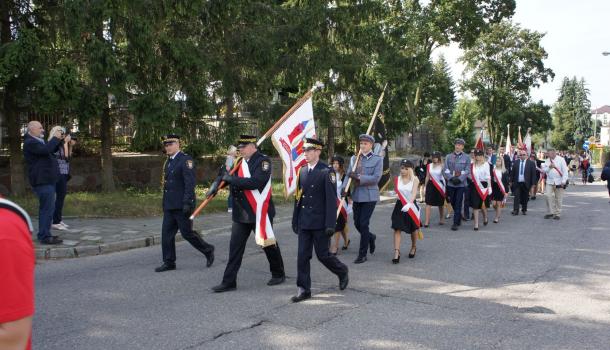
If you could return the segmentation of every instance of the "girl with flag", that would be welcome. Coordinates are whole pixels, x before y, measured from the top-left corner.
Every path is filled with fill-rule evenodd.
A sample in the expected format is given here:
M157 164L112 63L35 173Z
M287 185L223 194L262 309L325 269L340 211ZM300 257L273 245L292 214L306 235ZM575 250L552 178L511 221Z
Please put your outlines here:
M431 212L431 207L438 207L439 211L439 225L444 225L444 206L446 195L445 181L442 173L443 169L443 165L440 152L432 152L431 162L427 163L427 168L425 180L425 222L424 227L429 227Z
M490 203L492 190L490 180L491 182L490 166L487 162L484 155L484 151L480 149L475 149L475 159L474 163L471 163L471 170L470 174L472 187L470 185L470 205L474 212L474 229L476 232L479 228L479 213L482 209L484 225L488 224L487 209Z
M419 182L418 178L414 174L414 166L412 162L404 158L401 162L400 176L394 178L394 189L398 197L393 211L391 216L392 228L394 231L394 256L392 263L397 264L400 260L401 231L411 235L411 249L409 254L409 258L414 258L416 253L416 244L418 231L421 226L420 217L420 210L417 204L416 199Z
M330 253L336 255L338 251L340 237L343 237L343 243L342 250L347 250L350 242L348 237L349 229L347 225L347 218L351 210L351 199L349 198L343 202L343 207L336 223L334 236L331 242ZM336 181L338 203L341 203L341 189L343 184L346 179L346 174L344 166L344 159L339 156L334 156L332 159L332 166L335 173Z
M509 177L508 173L503 157L497 157L496 161L495 166L493 170L491 178L492 186L492 204L495 211L495 217L493 221L494 223L498 223L500 218L502 208L504 207L508 195L509 181Z

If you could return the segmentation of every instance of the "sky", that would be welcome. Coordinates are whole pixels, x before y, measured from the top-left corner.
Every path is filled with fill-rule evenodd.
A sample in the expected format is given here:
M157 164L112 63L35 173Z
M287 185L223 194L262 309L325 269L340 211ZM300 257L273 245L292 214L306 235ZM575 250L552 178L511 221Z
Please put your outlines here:
M554 80L536 89L532 89L531 96L534 101L542 100L547 104L552 105L557 99L560 86L564 77L571 77L584 78L590 92L589 98L593 109L606 105L610 105L610 56L603 56L602 52L606 51L610 52L610 0L517 0L517 6L513 21L519 23L521 27L546 33L541 42L548 54L548 58L544 61L546 67L551 68L555 74ZM435 55L443 54L451 66L453 76L456 82L462 78L463 65L457 62L463 52L455 45L436 49Z

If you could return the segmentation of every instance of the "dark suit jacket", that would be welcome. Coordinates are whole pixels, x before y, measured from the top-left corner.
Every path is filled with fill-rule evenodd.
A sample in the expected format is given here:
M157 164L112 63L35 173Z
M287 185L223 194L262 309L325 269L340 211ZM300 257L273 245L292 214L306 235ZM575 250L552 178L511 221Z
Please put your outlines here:
M232 218L234 222L241 223L256 223L256 215L249 203L244 190L257 190L262 191L269 180L272 173L271 162L270 158L257 150L247 162L251 177L249 178L238 177L238 172L234 173L234 178L230 186L230 190L233 197L233 203ZM272 222L275 215L275 210L272 197L269 202L268 213L270 219ZM241 166L241 162L246 162L243 158L236 166Z
M193 161L191 157L185 153L179 152L172 161L167 160L164 170L163 210L173 210L182 209L184 205L189 205L192 209L195 205L195 169Z
M505 165L505 169L506 168L509 175L511 174L512 162L511 158L509 155L505 154L504 153L503 157Z
M301 167L299 176L298 191L302 191L300 197L295 200L295 204L292 223L293 230L323 230L327 228L335 229L336 223L337 203L336 174L324 162L318 162L310 174L308 174L308 165Z
M524 169L524 178L527 188L531 188L536 182L536 164L532 161L528 159L525 164ZM514 187L518 182L520 168L521 159L514 161L512 165L511 180Z
M23 147L24 157L28 167L28 177L30 184L32 187L40 185L55 185L59 177L59 168L57 160L53 154L56 152L61 143L60 139L54 137L47 143L43 143L26 133Z

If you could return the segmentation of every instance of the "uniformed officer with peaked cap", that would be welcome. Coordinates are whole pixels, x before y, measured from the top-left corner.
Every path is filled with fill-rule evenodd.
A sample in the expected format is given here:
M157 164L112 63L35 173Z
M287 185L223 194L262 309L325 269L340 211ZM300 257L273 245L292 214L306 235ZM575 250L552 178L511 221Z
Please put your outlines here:
M206 242L202 238L192 227L193 223L189 218L195 207L195 173L193 159L188 155L180 151L180 139L178 135L168 134L163 139L163 145L168 156L163 171L163 204L162 243L163 264L155 269L156 273L176 269L175 235L178 229L185 240L207 257L207 267L211 266L214 260L214 246Z
M241 135L238 146L242 160L233 166L240 166L246 161L250 177L239 176L237 171L234 175L225 174L217 179L216 183L221 180L230 185L230 190L233 197L232 225L229 249L229 257L223 278L222 283L212 288L213 292L224 292L236 289L236 280L248 239L252 231L256 231L257 216L250 202L253 198L248 198L248 191L263 191L270 179L272 171L270 158L257 150L256 137L251 135ZM271 286L283 283L285 279L284 265L279 246L276 240L274 244L266 246L263 249L268 260L272 277L266 284ZM260 204L267 208L267 214L272 225L275 212L271 193L269 197ZM215 189L205 195L210 196L216 193L218 186L211 186Z
M335 256L330 254L329 249L330 237L335 234L336 216L338 207L337 202L336 175L330 167L319 160L323 144L316 139L306 138L303 147L307 163L299 171L297 193L292 222L293 231L298 234L298 263L297 283L298 291L297 295L292 297L292 302L299 302L311 298L310 262L313 248L319 261L333 273L339 277L339 286L341 290L346 289L348 282L348 268Z

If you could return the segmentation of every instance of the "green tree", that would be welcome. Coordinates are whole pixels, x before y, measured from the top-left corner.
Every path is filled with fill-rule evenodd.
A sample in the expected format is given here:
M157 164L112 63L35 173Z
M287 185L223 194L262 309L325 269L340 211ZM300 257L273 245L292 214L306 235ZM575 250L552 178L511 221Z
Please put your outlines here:
M463 138L466 142L466 147L473 147L475 142L474 127L475 121L482 119L482 112L480 107L476 100L463 98L458 100L450 120L447 124L447 131L449 140L453 140L456 138ZM445 151L451 151L451 143L447 143L446 145Z
M565 149L579 147L583 144L584 140L593 134L590 111L591 105L588 96L589 92L586 87L584 79L579 80L575 77L571 79L565 77L562 83L558 99L553 110L553 121L554 129L551 141L556 148Z
M501 135L501 129L506 125L500 115L512 110L509 114L513 116L518 115L520 111L525 111L530 101L530 89L548 81L554 77L552 70L545 67L543 60L548 57L540 42L544 34L524 29L508 21L503 21L491 26L490 30L479 37L473 46L466 51L461 59L465 64L465 74L469 77L462 82L462 88L476 97L482 111L484 119L488 127L492 141L497 141Z

